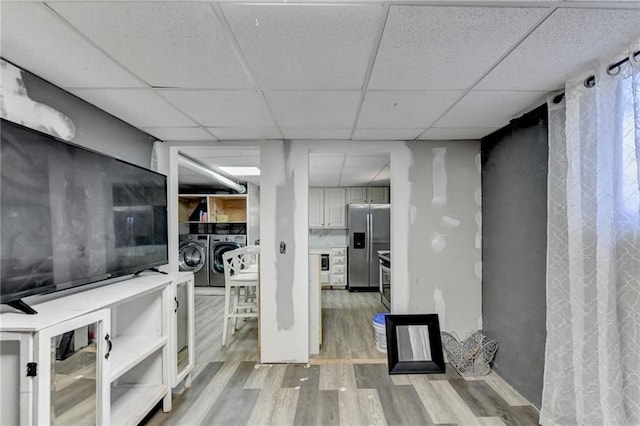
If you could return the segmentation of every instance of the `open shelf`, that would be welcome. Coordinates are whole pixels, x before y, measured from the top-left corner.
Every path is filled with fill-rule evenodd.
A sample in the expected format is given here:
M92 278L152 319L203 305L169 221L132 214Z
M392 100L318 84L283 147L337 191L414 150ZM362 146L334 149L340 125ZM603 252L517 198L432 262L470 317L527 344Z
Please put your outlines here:
M111 424L116 425L137 425L145 416L164 396L168 391L168 386L161 384L144 384L140 385L125 385L113 386L111 390Z
M120 336L112 339L113 349L110 359L110 380L113 381L117 379L150 355L168 343L168 337L136 335L131 335L127 336Z

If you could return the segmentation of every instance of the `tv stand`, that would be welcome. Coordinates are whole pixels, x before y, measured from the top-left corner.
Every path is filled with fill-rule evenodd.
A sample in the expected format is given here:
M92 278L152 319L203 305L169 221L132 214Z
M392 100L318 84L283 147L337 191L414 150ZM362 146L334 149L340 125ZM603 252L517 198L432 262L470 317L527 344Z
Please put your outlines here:
M33 315L39 313L36 311L23 301L20 299L10 302L8 302L7 305L22 312L26 314Z
M140 275L143 272L147 271L154 272L167 275L169 273L162 271L161 272L158 268L152 267L154 268L148 268L140 270L134 273L134 277L136 277Z

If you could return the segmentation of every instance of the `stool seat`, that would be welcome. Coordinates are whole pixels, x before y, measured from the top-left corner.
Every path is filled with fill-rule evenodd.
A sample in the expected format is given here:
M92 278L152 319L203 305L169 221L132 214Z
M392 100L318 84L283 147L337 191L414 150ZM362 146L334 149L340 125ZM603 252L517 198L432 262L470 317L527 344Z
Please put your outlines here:
M256 245L246 247L226 252L223 255L223 260L225 279L225 308L223 320L222 346L226 346L226 337L228 326L228 322L231 318L233 322L232 334L235 334L237 323L237 318L258 318L258 310L259 258L259 249Z

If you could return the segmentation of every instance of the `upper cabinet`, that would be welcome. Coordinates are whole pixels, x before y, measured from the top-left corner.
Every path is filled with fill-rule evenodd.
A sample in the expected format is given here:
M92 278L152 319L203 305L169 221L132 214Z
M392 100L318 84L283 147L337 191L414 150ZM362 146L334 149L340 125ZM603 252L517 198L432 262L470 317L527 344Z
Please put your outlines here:
M390 203L389 188L387 187L347 187L347 203L353 204L364 203Z
M245 223L247 220L247 199L246 195L179 195L179 222L186 222L225 223Z
M323 228L346 228L346 188L309 188L309 227L314 229Z

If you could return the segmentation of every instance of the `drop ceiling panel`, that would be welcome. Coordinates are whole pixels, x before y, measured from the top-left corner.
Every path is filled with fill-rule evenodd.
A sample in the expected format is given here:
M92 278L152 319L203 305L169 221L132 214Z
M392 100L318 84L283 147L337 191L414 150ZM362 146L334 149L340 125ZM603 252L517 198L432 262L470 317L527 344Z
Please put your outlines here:
M358 156L350 154L346 156L344 164L345 169L351 167L381 168L388 164L390 160L390 155L358 155Z
M502 127L508 124L511 119L519 116L523 113L531 110L543 103L545 92L507 92L473 91L468 94L448 112L445 116L436 123L437 127L454 128Z
M464 93L460 91L388 91L381 92L368 91L365 97L361 113L358 122L358 127L373 128L427 128Z
M299 128L281 128L285 139L297 139L301 140L305 139L309 140L322 139L350 139L351 128L333 129L300 128Z
M130 70L155 87L251 88L250 82L222 26L208 3L174 2L72 2L68 3L52 3L51 7Z
M159 92L172 103L200 124L207 127L276 127L264 99L261 93L254 91L217 91L163 90Z
M419 140L456 140L479 139L490 134L499 128L496 127L494 128L432 128L427 130L418 137Z
M70 91L77 96L123 120L137 127L196 127L195 123L170 104L163 98L150 89L74 89Z
M334 92L308 91L282 92L271 91L265 93L276 120L281 127L342 128L351 127L354 122L360 98L360 92L354 91Z
M557 10L529 37L494 69L476 88L483 90L555 90L562 89L566 80L588 71L601 58L608 60L623 50L640 35L640 9L570 9Z
M412 6L392 6L389 14L368 88L399 89L466 89L482 76L484 72L534 26L548 11L543 8L455 7Z
M194 141L202 141L209 140L216 141L215 137L204 129L199 127L143 127L142 130L164 141L183 141L187 140Z
M1 51L4 58L29 71L61 87L145 87L144 83L133 76L72 29L52 11L43 4L35 3L15 3L7 2L2 4L0 16L1 20Z
M281 139L282 137L277 128L263 128L241 127L212 127L207 129L216 136L220 140L253 140L276 139Z
M381 5L325 5L312 7L305 5L262 5L222 4L221 6L245 57L259 85L266 89L361 89L370 56L374 45L374 38L379 25L382 9Z
M417 129L405 128L389 128L385 129L365 128L357 128L352 139L361 140L413 140L424 131L424 128Z

